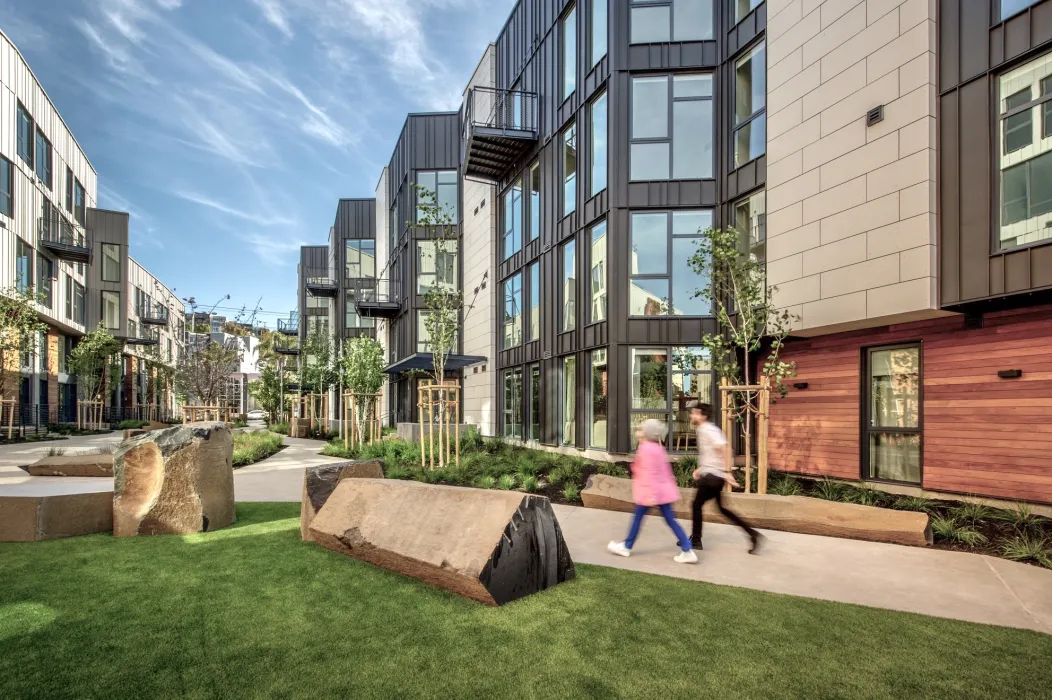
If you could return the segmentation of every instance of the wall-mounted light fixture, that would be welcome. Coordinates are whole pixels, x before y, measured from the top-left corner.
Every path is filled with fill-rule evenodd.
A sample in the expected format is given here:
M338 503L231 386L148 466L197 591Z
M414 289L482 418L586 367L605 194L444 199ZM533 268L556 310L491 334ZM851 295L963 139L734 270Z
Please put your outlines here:
M1022 369L1009 369L1007 370L1001 370L997 373L999 378L1004 379L1013 379L1018 378L1022 376Z
M793 385L795 389L803 390L808 388L809 385L808 382L797 382L793 384Z

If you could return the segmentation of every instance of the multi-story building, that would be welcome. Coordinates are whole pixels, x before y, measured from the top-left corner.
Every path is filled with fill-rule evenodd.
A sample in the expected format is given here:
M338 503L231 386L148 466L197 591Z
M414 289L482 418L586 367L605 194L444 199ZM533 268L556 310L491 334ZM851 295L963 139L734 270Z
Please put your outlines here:
M0 266L0 289L34 289L40 301L36 309L49 328L36 349L23 354L21 362L5 367L4 399L17 399L22 421L41 423L76 420L77 379L67 371L66 359L80 337L101 324L125 342L124 379L109 398L109 411L114 418L153 407L152 416L174 408L168 386L156 383L157 372L145 369L146 344L160 348L150 356L157 364L172 366L177 358L182 337L175 324L183 318L182 302L128 255L128 214L96 209L97 178L94 169L17 48L0 31L0 237L7 262Z

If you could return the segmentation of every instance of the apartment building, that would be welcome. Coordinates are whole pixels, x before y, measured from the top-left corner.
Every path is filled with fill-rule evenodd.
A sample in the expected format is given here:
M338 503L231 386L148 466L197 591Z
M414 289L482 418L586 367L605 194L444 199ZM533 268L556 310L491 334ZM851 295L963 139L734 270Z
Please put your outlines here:
M67 372L66 359L80 337L101 323L125 342L124 378L109 399L108 412L115 419L154 407L153 414L172 407L169 389L145 378L158 375L133 358L144 356L143 345L160 346L154 361L171 366L176 360L182 335L169 325L172 311L182 320L182 302L128 255L128 214L96 209L97 177L94 169L17 48L0 31L0 257L0 289L34 289L40 297L37 310L48 328L37 347L22 355L21 361L5 367L4 399L17 399L20 422L39 424L76 420L77 379Z

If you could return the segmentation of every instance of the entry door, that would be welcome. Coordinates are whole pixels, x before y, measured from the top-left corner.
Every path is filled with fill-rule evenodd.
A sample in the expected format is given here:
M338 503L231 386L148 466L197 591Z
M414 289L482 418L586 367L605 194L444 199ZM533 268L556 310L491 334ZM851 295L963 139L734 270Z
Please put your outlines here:
M868 348L865 357L862 451L863 455L862 474L863 479L916 484L921 484L922 443L921 348L919 344Z

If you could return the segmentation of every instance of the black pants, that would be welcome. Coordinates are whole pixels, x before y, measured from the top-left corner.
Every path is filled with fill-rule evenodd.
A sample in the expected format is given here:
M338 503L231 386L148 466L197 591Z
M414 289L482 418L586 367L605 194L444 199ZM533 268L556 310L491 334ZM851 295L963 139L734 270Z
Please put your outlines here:
M702 515L702 506L709 500L715 500L722 515L746 532L754 541L758 533L746 522L735 513L724 506L722 499L722 495L725 483L724 479L715 475L707 474L695 483L697 488L695 499L692 504L692 528L691 541L696 544L701 541L703 520Z

